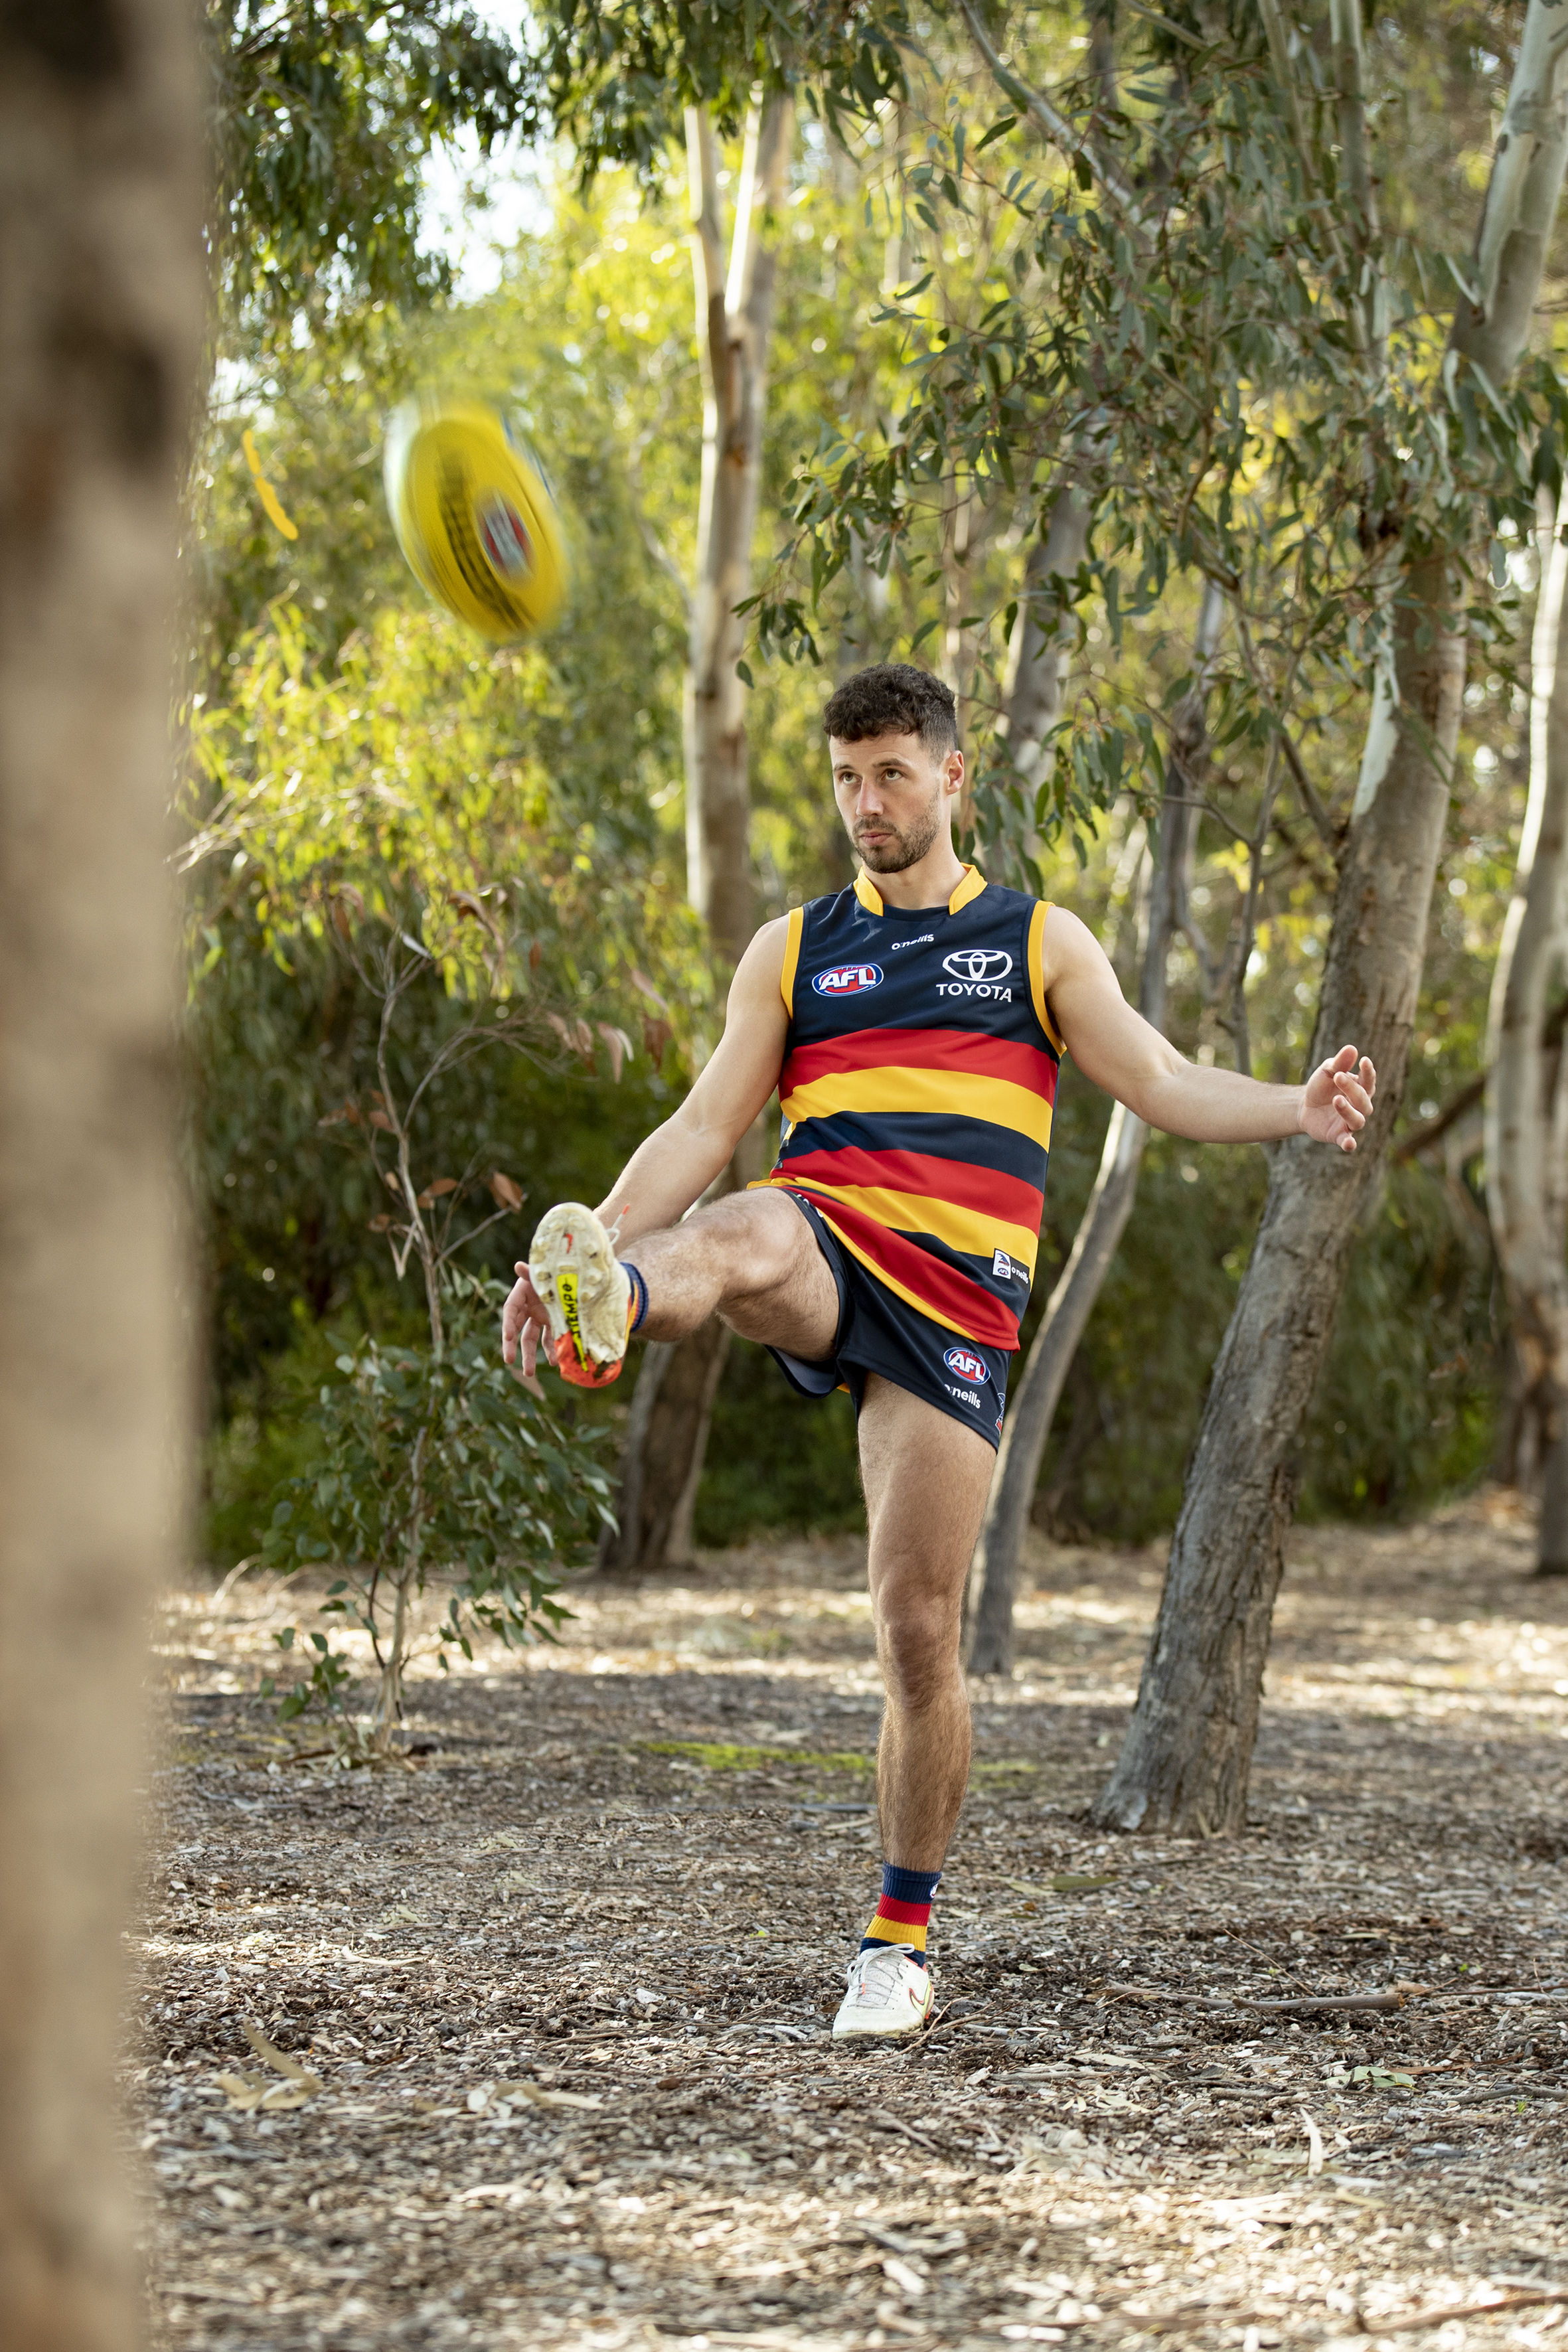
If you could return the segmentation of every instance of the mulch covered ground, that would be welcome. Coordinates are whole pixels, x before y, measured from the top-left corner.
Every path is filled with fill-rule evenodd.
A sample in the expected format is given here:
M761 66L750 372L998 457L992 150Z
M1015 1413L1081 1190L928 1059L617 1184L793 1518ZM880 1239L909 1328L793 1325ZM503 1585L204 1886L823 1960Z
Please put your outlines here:
M879 1709L857 1547L778 1543L712 1558L678 1584L581 1586L563 1645L414 1685L407 1759L382 1773L341 1768L307 1722L279 1732L255 1688L300 1596L264 1580L171 1593L162 1637L168 1730L153 1783L158 1854L137 1937L142 2019L130 2072L145 2185L151 2340L159 2347L743 2347L840 2352L865 2346L1357 2343L1419 2323L1416 2343L1563 2343L1568 2295L1568 1588L1530 1581L1528 1527L1506 1497L1484 1498L1412 1531L1301 1530L1278 1623L1248 1835L1232 1843L1096 1839L1082 1822L1123 1725L1159 1584L1155 1554L1038 1547L1017 1681L977 1689L975 1780L938 1906L938 2019L912 2048L838 2055L826 2027L878 1884L868 1774ZM1240 2003L1410 1987L1400 2010L1296 2017Z

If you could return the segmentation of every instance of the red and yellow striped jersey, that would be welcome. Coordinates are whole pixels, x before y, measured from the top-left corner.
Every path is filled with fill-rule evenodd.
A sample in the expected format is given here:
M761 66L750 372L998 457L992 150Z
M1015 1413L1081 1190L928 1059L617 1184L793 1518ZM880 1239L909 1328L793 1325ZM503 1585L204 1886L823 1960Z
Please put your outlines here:
M1044 995L1042 952L1045 904L990 884L969 866L946 908L889 909L870 879L791 913L782 987L789 1026L780 1086L783 1133L779 1161L766 1181L808 1198L842 1244L898 1297L940 1325L980 1343L1013 1351L1034 1275L1061 1043Z

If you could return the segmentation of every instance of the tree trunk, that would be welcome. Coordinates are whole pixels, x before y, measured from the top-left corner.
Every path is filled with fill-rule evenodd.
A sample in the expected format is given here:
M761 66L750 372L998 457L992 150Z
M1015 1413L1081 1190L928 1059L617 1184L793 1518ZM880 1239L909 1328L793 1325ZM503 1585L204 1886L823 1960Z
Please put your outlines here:
M793 123L790 100L775 96L748 124L726 283L722 262L717 154L710 119L701 110L689 110L687 119L698 339L704 394L702 470L686 702L686 802L689 898L705 920L721 961L733 968L753 930L744 684L737 673L746 626L735 610L750 594L752 551L760 490L769 348L775 303L776 252L767 216L783 196Z
M1099 1173L1066 1266L1051 1295L1007 1413L987 1511L970 1576L974 1617L968 1667L977 1675L1011 1675L1015 1657L1014 1617L1018 1569L1040 1466L1061 1391L1133 1205L1148 1128L1123 1105L1117 1103L1107 1131ZM1195 637L1196 684L1178 712L1144 921L1139 1011L1158 1029L1165 1026L1167 969L1171 944L1185 916L1187 872L1194 832L1190 801L1206 760L1204 677L1217 644L1224 603L1213 585L1205 585ZM1042 639L1042 657L1054 665L1056 648Z
M616 1572L650 1572L690 1562L695 1504L716 1396L731 1335L715 1316L677 1342L649 1342L645 1348L621 1448L615 1506L616 1527L600 1538L599 1569ZM763 1173L768 1139L761 1120L743 1138L732 1159L705 1197L710 1201L744 1187Z
M1206 1401L1133 1717L1118 1763L1092 1816L1101 1827L1193 1834L1237 1833L1243 1829L1264 1665L1297 1484L1296 1439L1330 1340L1356 1228L1378 1185L1393 1118L1404 1091L1462 699L1466 648L1451 578L1438 552L1400 547L1400 595L1391 602L1394 697L1372 716L1383 737L1375 760L1364 760L1338 887L1312 1057L1352 1041L1378 1066L1381 1110L1352 1157L1295 1139L1277 1148L1264 1217ZM1568 146L1554 8L1531 0L1471 267L1473 296L1455 319L1450 343L1500 385L1510 377L1525 343Z
M1566 951L1564 891L1568 875L1568 570L1567 499L1538 533L1542 561L1532 661L1530 789L1511 899L1494 976L1489 1026L1486 1165L1492 1232L1507 1288L1522 1401L1536 1419L1543 1479L1538 1540L1538 1573L1568 1574L1568 1271L1564 1265L1560 1146L1563 1055L1554 1057L1550 1082L1542 1044L1548 991Z
M776 250L767 217L784 194L793 126L791 102L776 96L748 121L725 282L718 156L710 119L700 109L686 112L697 331L705 400L696 588L691 601L685 712L686 826L689 899L706 923L721 976L727 979L754 930L744 684L737 673L746 626L734 609L750 594L752 553L760 491L770 341L776 299ZM619 1531L600 1543L603 1568L655 1570L689 1557L691 1515L729 1335L714 1321L678 1342L651 1344L645 1352L622 1448L616 1507ZM756 1175L742 1145L723 1190Z
M1001 730L1017 770L1029 784L1037 784L1045 763L1045 741L1060 715L1062 668L1068 635L1065 616L1053 626L1043 625L1037 608L1053 576L1071 580L1085 554L1089 517L1084 499L1068 485L1057 497L1047 530L1032 545L1026 568L1024 590L1010 644L1005 715Z
M115 2143L114 2087L145 1755L142 1699L147 1610L177 1538L188 1395L182 1253L177 1244L174 1027L174 930L163 858L179 481L200 344L201 114L194 18L176 0L121 0L117 7L11 6L0 20L0 2342L26 2352L110 2352L140 2339L129 2217Z
M1015 1610L1017 1573L1041 1461L1064 1381L1131 1210L1147 1131L1145 1125L1119 1102L1113 1109L1097 1179L1066 1266L1051 1295L1005 1420L990 1501L970 1574L974 1614L968 1670L979 1675L1011 1675L1015 1661Z
M1354 1156L1337 1154L1298 1138L1278 1147L1263 1223L1218 1360L1191 1465L1157 1622L1125 1747L1094 1817L1101 1826L1205 1834L1241 1832L1268 1635L1296 1488L1295 1440L1326 1349L1362 1208L1375 1191L1394 1109L1403 1094L1463 688L1464 640L1452 625L1446 574L1436 562L1407 574L1400 607L1396 672L1404 721L1381 790L1352 832L1337 898L1312 1060L1348 1039L1372 1056L1379 1071L1380 1113Z
M620 1486L616 1500L618 1530L601 1540L600 1567L614 1571L644 1571L685 1565L691 1559L694 1508L713 1406L731 1334L715 1315L680 1342L651 1342L646 1349L628 1420Z

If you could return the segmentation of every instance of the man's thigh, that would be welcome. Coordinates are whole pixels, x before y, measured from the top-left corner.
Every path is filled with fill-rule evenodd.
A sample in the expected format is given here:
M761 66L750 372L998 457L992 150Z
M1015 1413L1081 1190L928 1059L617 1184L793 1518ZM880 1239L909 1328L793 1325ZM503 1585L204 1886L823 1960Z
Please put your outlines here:
M881 1607L903 1599L918 1604L941 1598L960 1611L963 1586L985 1509L997 1455L984 1437L934 1405L879 1376L868 1376L858 1422L858 1447L869 1530L868 1575L874 1604Z
M693 1213L683 1230L701 1231L723 1250L727 1263L726 1289L720 1306L721 1318L742 1337L780 1349L810 1363L830 1357L838 1328L840 1304L837 1282L808 1223L792 1200L779 1190L759 1190L727 1196Z

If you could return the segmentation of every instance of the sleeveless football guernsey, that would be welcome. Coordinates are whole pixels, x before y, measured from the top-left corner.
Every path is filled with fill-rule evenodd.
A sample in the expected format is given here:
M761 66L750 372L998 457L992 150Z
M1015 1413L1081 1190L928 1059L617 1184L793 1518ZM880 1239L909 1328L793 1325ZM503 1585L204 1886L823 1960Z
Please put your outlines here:
M779 1087L783 1126L780 1159L766 1181L807 1201L843 1247L898 1298L937 1325L994 1349L1014 1352L1036 1263L1061 1042L1044 996L1042 951L1045 904L991 884L969 867L945 908L889 909L870 878L791 913L781 987L790 1025Z

